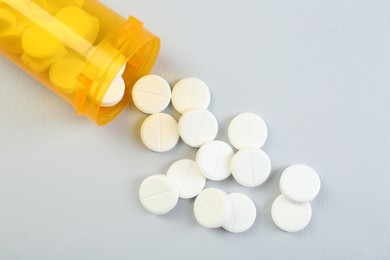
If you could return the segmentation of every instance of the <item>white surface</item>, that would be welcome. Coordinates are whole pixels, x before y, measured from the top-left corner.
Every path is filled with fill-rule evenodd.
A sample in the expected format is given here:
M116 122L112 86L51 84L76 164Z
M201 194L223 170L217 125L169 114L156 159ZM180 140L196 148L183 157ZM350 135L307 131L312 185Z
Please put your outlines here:
M245 231L249 229L254 223L256 219L256 207L254 203L251 198L244 194L240 193L229 193L229 197L232 203L232 213L228 219L224 222L223 227L227 231L235 233L240 233Z
M208 179L217 181L225 179L231 175L230 168L230 164L232 159L234 155L234 151L227 143L220 141L211 141L201 146L197 153L196 157L196 161L203 175Z
M178 123L180 136L184 142L188 145L192 147L199 147L204 144L208 142L213 141L217 135L218 131L218 123L216 118L210 111L202 109L194 109L188 111L181 116Z
M271 212L272 218L276 226L281 229L288 232L296 232L300 231L306 227L310 222L312 214L312 211L310 203L301 203L293 202L283 195L279 195L273 202Z
M120 77L117 78L113 80L113 81L106 92L101 103L102 108L103 107L108 107L113 106L119 103L122 99L124 95L125 89L125 84L124 80Z
M172 91L172 103L174 107L178 112L182 114L186 111L190 109L200 108L207 109L210 103L211 98L210 97L210 91L208 87L202 80L195 78L185 78L176 83Z
M219 189L215 188L207 188L200 193L196 198L194 204L194 212L195 218L200 225L207 228L220 228L230 215L232 211L232 203L228 195L223 191Z
M238 149L249 148L261 148L267 140L268 132L267 126L262 118L255 114L251 113L243 113L236 116L231 122L229 126L228 131L229 139L233 146Z
M175 182L179 190L179 197L185 199L192 198L196 196L205 188L206 180L195 161L187 159L184 159L177 161L170 166L166 175Z
M178 126L176 120L170 115L163 113L159 113L148 116L143 123L141 127L141 138L145 146L151 150L157 152L165 152L170 150L176 146L179 140L179 135Z
M271 162L267 154L261 150L250 148L246 148L248 149L243 149L237 152L232 159L230 165L233 176L238 183L246 187L254 187L258 186L262 184L266 181L269 176L271 172Z
M241 192L251 197L257 206L258 216L252 228L242 234L231 234L220 229L210 230L199 227L192 214L193 200L179 200L178 206L166 215L156 216L147 213L140 204L138 194L139 183L150 174L165 173L171 164L181 158L194 159L197 151L180 142L176 148L164 154L154 153L145 148L139 136L140 127L146 116L133 106L128 107L113 123L99 128L80 116L65 102L1 56L0 63L0 259L13 260L24 259L33 260L52 259L59 260L80 259L84 260L175 259L197 260L201 259L346 260L387 259L389 255L390 227L387 223L390 215L390 202L387 198L390 182L388 153L390 149L390 101L389 54L390 38L388 27L390 1L378 0L365 1L359 0L284 1L266 0L224 1L130 0L100 0L125 17L131 14L143 21L148 29L161 37L162 49L152 73L163 76L172 85L184 77L197 76L209 85L212 95L210 109L218 119L220 130L216 140L228 141L227 128L233 117L245 110L261 115L268 125L269 135L264 148L272 162L272 173L265 185L252 189L242 187L231 178L221 182L206 183L229 192ZM301 232L294 234L282 232L273 224L270 213L273 200L280 194L279 185L280 175L287 166L298 162L309 165L320 174L322 185L320 193L312 203L313 211L312 223ZM173 112L176 121L180 117Z
M313 200L318 195L321 186L321 182L319 177L317 173L310 167L306 165L299 164L295 164L290 166L284 170L280 179L280 189L283 194L290 199L299 202L309 202Z
M138 80L134 85L132 93L133 101L136 107L143 112L149 114L159 113L166 109L170 102L171 98L171 90L169 85L167 81L161 77L156 75L147 75Z
M178 201L179 195L179 191L175 183L165 175L159 174L158 175L148 176L141 184L139 191L139 197L142 204L145 209L154 214L165 214L171 210L175 207Z

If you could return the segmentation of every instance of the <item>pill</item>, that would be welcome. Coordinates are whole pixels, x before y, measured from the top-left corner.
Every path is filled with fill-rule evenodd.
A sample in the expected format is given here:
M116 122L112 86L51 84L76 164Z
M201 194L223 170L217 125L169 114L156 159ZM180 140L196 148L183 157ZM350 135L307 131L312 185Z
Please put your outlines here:
M272 205L271 212L272 218L277 227L285 231L290 232L296 232L301 230L305 228L309 224L312 215L312 211L310 203L301 203L293 202L283 195L279 195L274 201Z
M208 179L217 181L225 179L231 175L230 166L231 161L234 155L234 151L227 143L220 141L211 141L201 146L197 153L196 157L196 161L203 175Z
M13 9L7 5L1 4L1 0L0 1L0 48L12 53L19 54L23 54L22 42L22 38L25 31L32 23L27 19L21 19L20 14ZM2 14L2 10L4 11Z
M170 166L167 172L167 176L175 182L179 190L179 197L185 199L192 198L196 196L204 189L206 181L199 168L195 161L187 159L184 159L177 161Z
M22 44L21 43L22 33L19 29L12 27L6 27L8 28L1 29L0 32L0 47L5 50L10 52L13 53L19 54L23 52Z
M224 222L228 219L231 213L232 209L232 203L228 195L223 191L219 189L213 188L207 188L200 193L196 198L194 204L194 214L196 219L198 223L204 227L209 228L218 228L222 226Z
M113 80L105 94L101 103L102 108L103 107L110 107L115 105L119 103L122 99L123 98L126 87L124 80L120 77Z
M25 53L22 54L21 58L22 62L28 66L34 73L39 73L43 72L47 70L57 61L63 58L67 55L67 49L64 48L58 52L54 55L49 57L40 59L31 57Z
M233 176L237 182L243 186L248 187L255 187L260 185L266 181L270 174L271 170L271 163L269 157L262 150L250 148L239 150L233 157L231 164L231 171Z
M295 164L285 169L281 176L280 181L280 189L283 194L290 199L299 202L309 202L313 200L317 195L320 191L321 183L320 179L318 175L311 167L301 164Z
M85 0L65 0L66 3L70 5L75 5L81 7L84 5ZM64 0L59 0L59 2L64 2Z
M179 121L179 129L180 135L183 141L188 145L192 147L199 147L207 142L214 140L217 135L218 131L218 123L215 117L212 113L207 110L203 109L194 109L186 112L182 115Z
M85 1L86 0L64 0L66 1L62 0L60 0L56 2L65 2L70 5L75 5L81 7L84 5Z
M48 12L53 14L57 12L62 9L64 5L75 6L80 6L80 7L84 4L85 0L33 0L32 2L39 5Z
M268 134L267 126L262 118L255 114L251 113L242 113L234 118L231 122L228 128L228 136L231 143L234 147L238 149L249 148L261 148L264 144L267 138Z
M86 40L93 44L94 44L99 34L100 26L100 24L99 19L93 16L89 15L90 23L90 29L85 37Z
M150 114L158 113L162 111L169 105L171 97L171 90L169 85L167 81L161 77L156 75L147 75L138 80L135 84L133 90L132 94L134 103L136 107L140 110L145 113Z
M79 59L75 58L66 58L56 61L51 67L49 73L50 80L57 86L65 93L72 93L76 88L77 80L77 76L84 70L85 63Z
M156 174L158 175L153 175L145 179L142 183L139 190L139 197L142 204L145 209L154 214L164 214L168 212L173 209L176 205L179 197L179 193L178 189L173 181L166 176L161 174Z
M34 58L45 58L53 56L60 51L65 47L59 33L54 34L50 33L57 30L52 24L48 23L43 28L37 25L33 25L26 30L23 35L22 40L22 46L25 52L30 56Z
M247 230L254 224L256 217L256 207L252 199L245 195L240 193L229 193L229 197L232 203L232 210L230 215L228 219L226 219L223 225L224 229L230 232L237 233L243 232Z
M16 27L17 21L17 17L15 13L10 10L8 10L4 5L4 7L0 5L0 29L6 28L9 27ZM1 0L0 3L1 5Z
M78 7L74 6L69 6L61 9L55 16L55 18L66 26L67 30L63 31L65 36L68 44L73 47L73 45L79 43L81 39L85 39L92 42L96 39L97 33L99 29L99 23L96 23L89 14L82 9ZM79 37L74 36L75 32Z
M179 113L183 114L187 110L196 108L200 108L207 109L210 103L210 93L209 89L205 83L199 79L195 78L186 78L179 81L174 87L172 91L172 103L174 107Z
M84 37L89 29L90 25L89 16L85 11L78 7L72 6L67 6L69 7L62 8L55 16L55 18L62 22L65 25L70 29L77 33L81 36Z
M176 120L171 116L167 114L163 113L158 113L149 116L143 123L141 127L141 138L146 147L153 151L158 152L165 152L170 150L178 143L179 137L178 126Z

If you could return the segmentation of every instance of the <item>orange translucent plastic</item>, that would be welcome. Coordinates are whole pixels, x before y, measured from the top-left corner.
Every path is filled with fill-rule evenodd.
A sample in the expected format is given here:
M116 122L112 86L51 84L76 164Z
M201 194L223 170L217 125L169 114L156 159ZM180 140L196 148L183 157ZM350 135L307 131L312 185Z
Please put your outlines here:
M100 125L104 125L114 119L131 101L131 90L135 82L141 77L149 73L155 63L160 47L160 39L145 29L142 22L132 16L127 20L96 0L0 0L0 53L5 56L72 105L79 115L83 115ZM101 106L102 100L111 83L126 63L126 69L122 77L127 85L124 97L117 105L110 107Z

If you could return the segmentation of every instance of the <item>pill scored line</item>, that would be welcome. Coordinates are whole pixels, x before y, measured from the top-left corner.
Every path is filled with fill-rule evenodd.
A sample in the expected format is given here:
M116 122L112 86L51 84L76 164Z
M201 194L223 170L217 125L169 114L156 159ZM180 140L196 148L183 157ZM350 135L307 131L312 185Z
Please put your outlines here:
M216 160L214 168L214 172L217 172L217 168L220 163L221 159L221 154L223 149L222 144L219 144L219 148L217 160Z
M134 91L139 93L146 94L158 97L169 98L169 94L168 96L161 94L151 92L143 90L135 89Z
M198 140L202 126L206 115L206 114L203 110L202 117L198 126L198 129L195 136L194 143L197 143L198 141Z
M193 168L195 164L196 163L192 161L190 166L189 167L186 172L186 175L189 175L192 171Z
M157 194L149 195L151 196L142 197L141 200L148 200L150 199L159 197L173 192L172 190L166 190L168 191L161 192Z
M237 207L234 212L233 215L232 220L229 227L231 230L233 227L235 222L239 211L240 205L237 205Z
M214 210L207 201L200 196L197 198L200 199L207 207L216 218L221 221L222 220L214 211Z

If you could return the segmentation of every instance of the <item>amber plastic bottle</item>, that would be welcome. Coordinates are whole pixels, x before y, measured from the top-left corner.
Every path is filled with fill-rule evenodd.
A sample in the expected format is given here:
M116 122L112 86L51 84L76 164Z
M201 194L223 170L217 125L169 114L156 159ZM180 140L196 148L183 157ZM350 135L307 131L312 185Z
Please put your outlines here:
M149 73L156 60L160 46L160 39L145 29L142 22L132 16L127 20L96 0L0 0L0 53L9 59L72 105L79 115L83 115L100 125L104 125L114 119L131 101L131 88L139 78ZM119 103L111 107L101 107L102 100L111 83L126 63L126 70L122 76L126 84L125 95Z

